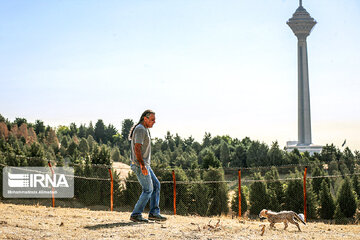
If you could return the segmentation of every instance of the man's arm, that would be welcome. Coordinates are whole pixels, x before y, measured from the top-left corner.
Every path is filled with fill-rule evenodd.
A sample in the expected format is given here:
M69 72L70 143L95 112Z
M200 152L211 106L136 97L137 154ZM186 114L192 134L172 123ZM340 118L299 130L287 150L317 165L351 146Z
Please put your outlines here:
M142 157L142 153L141 150L142 144L138 143L135 143L135 155L140 165L141 170L143 174L144 175L148 175L148 172L146 168Z

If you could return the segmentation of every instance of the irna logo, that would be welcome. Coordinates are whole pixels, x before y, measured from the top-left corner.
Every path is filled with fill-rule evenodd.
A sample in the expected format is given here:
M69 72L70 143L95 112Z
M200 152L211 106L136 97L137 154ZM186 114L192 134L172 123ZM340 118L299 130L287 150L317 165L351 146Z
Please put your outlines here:
M74 198L74 169L71 167L54 167L50 170L49 167L15 167L7 166L3 168L2 181L2 189L3 197L8 198L50 198L54 197L59 198Z
M8 173L8 186L11 187L25 188L30 187L30 188L43 187L69 187L69 185L66 179L64 174L54 174L53 177L48 174L16 174Z

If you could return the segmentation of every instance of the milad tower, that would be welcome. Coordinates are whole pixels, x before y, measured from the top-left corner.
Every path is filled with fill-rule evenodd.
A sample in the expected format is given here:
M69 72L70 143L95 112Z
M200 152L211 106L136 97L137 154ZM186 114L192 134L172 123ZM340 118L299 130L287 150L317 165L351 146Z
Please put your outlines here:
M317 145L312 144L311 125L310 102L309 79L307 45L306 38L308 37L316 22L310 15L302 5L302 0L300 0L299 5L292 17L288 21L287 23L297 37L298 41L297 51L298 53L298 141L293 141L287 142L287 150L291 151L295 148L302 152L308 151L312 154L315 152L321 152L322 147Z

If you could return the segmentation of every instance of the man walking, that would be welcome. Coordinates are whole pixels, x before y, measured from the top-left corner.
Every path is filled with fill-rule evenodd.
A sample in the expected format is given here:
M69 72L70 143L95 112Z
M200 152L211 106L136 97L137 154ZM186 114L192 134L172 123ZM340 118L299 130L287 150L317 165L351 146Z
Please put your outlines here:
M135 222L147 222L149 221L141 216L150 198L150 210L148 218L150 220L165 221L166 217L160 215L159 201L160 199L160 183L150 166L151 154L151 141L149 129L155 124L155 113L151 110L146 110L141 116L139 121L131 130L129 136L129 140L131 140L131 168L135 173L142 188L142 192L129 219Z

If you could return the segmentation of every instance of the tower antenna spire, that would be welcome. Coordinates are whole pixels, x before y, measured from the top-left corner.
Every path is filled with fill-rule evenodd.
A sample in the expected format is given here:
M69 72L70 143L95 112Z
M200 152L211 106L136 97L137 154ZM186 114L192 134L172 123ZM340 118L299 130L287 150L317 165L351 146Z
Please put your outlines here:
M302 6L302 0L299 0L299 6Z

